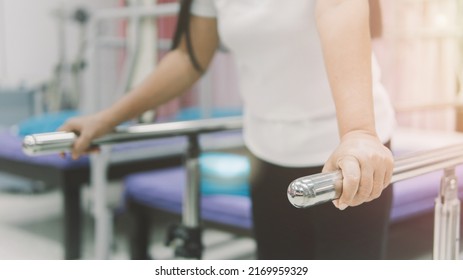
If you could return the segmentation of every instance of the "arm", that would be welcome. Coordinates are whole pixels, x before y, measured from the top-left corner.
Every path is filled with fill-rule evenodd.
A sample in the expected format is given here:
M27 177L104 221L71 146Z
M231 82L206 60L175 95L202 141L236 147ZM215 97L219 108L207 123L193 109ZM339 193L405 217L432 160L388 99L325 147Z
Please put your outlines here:
M376 134L372 92L371 63L371 44L369 22L369 9L368 0L318 0L316 14L318 28L322 45L327 73L335 104L340 138L340 144L325 164L324 171L329 171L341 169L344 177L342 195L335 205L342 209L348 206L355 206L379 197L384 187L389 184L393 166L393 159L391 153L382 144Z
M372 39L376 39L381 37L383 33L382 14L381 5L380 0L371 0L369 1L370 7L370 21L371 37Z
M77 132L79 136L74 145L72 153L72 158L77 158L87 150L89 145L92 140L109 132L120 123L133 118L150 109L157 107L170 100L182 94L196 82L202 75L193 67L186 48L185 40L183 38L178 48L168 53L160 63L155 71L148 76L141 84L132 90L113 105L107 109L93 115L72 119L62 126L60 130ZM205 70L212 59L218 44L218 37L216 23L216 19L191 16L191 23L190 23L192 43L198 61Z

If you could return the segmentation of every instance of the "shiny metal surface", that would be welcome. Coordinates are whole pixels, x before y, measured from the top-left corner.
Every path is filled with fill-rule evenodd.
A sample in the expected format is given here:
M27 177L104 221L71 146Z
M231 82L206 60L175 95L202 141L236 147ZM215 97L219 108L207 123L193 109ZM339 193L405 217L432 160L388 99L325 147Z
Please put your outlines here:
M190 159L186 161L187 174L187 187L184 193L183 201L182 214L182 224L188 227L193 228L198 227L200 223L200 194L199 159L197 158Z
M215 132L225 130L236 130L242 128L242 117L230 117L228 118L207 119L199 120L154 124L130 126L128 127L118 127L115 132L109 134L92 142L92 144L97 146L152 139L176 136L198 134L210 132ZM53 132L55 133L36 134L30 135L25 137L23 143L23 151L29 155L35 155L55 153L70 151L73 144L77 137L75 133L69 132Z
M392 179L392 183L435 171L454 166L463 163L463 144L460 144L447 147L405 156L396 159ZM287 195L290 203L296 207L303 208L327 202L340 197L342 188L342 174L338 171L328 175L322 173L296 179L288 186Z
M457 178L455 175L455 168L449 168L445 170L444 175L441 181L440 193L436 200L435 207L434 228L433 259L438 260L459 260L460 242L460 202L458 196L458 189Z
M29 135L24 138L23 143L23 150L26 154L31 155L51 153L55 153L65 151L70 149L72 145L76 138L75 133L57 132L55 133L49 133Z
M335 199L340 196L341 192L342 178L342 174L339 172L332 172L330 173L324 173L303 177L293 181L288 189L288 198L295 207L301 208L318 204Z

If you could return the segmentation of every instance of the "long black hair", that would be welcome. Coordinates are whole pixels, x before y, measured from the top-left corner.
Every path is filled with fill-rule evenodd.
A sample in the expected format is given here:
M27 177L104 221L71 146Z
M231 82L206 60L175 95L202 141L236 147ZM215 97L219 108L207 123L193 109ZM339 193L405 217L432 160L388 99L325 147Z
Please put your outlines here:
M203 72L203 69L199 63L195 55L191 39L190 24L190 20L191 16L190 11L193 0L180 0L180 10L177 23L176 29L173 40L172 49L176 49L179 45L183 35L185 36L186 45L189 57L195 69L199 72Z

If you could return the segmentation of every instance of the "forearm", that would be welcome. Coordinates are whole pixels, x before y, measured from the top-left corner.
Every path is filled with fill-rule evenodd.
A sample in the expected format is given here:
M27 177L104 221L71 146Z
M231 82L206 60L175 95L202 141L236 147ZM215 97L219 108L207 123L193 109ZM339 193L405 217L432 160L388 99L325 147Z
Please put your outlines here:
M185 92L189 88L200 78L200 73L194 69L189 59L188 54L183 51L177 49L172 51L164 57L155 70L140 84L123 97L113 105L100 113L114 126L120 123L138 116L147 110L155 108Z
M376 136L374 117L371 70L371 44L369 24L369 6L367 0L346 0L342 1L320 0L317 3L317 23L323 50L326 69L336 108L339 131L341 137L352 131L362 131Z

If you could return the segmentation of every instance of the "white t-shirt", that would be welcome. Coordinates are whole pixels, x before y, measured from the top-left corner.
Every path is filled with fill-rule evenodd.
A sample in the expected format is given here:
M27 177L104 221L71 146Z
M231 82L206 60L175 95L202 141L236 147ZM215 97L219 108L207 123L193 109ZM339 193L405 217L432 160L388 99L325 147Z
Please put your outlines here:
M293 0L289 1L275 0L194 0L191 13L198 16L209 17L217 17L219 34L222 42L233 54L236 62L242 98L244 105L244 140L249 149L257 156L269 162L280 165L294 167L323 165L339 142L335 108L326 73L314 14L315 0ZM377 132L381 140L385 142L390 139L395 123L394 113L386 92L380 82L379 66L373 58L373 86Z

